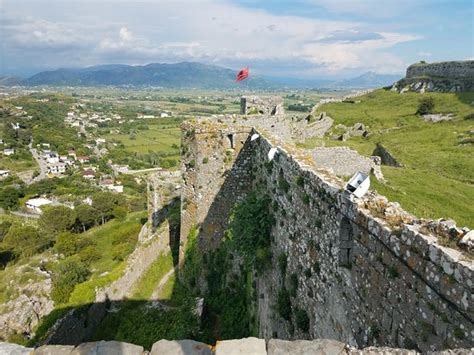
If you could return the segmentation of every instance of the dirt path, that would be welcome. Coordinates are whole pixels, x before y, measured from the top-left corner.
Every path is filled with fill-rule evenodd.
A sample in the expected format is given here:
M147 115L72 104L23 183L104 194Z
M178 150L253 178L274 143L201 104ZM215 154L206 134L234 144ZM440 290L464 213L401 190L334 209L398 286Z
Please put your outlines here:
M169 280L172 275L177 271L175 270L177 269L173 268L164 275L153 292L150 298L150 302L151 301L159 300L159 296L162 290L165 285Z
M149 242L139 245L129 257L127 261L127 266L122 276L107 287L96 291L96 302L103 302L107 298L112 301L119 301L124 299L129 295L132 290L134 285L139 279L149 268L156 259L158 255L169 252L169 247L168 243L169 239L169 229L166 224L160 233Z

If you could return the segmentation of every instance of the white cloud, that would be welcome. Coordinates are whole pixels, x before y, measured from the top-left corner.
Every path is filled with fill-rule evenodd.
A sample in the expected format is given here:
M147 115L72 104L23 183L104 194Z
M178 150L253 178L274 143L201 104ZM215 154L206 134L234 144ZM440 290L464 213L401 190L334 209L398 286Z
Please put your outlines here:
M418 56L423 57L431 57L432 55L432 53L431 52L423 51L418 51L417 54Z
M250 9L219 0L184 1L150 0L138 3L114 1L89 1L80 2L72 0L67 3L55 2L56 12L62 15L56 17L46 9L18 5L6 10L26 13L29 17L15 17L15 21L0 26L9 39L5 46L11 51L22 49L25 59L41 57L56 64L74 57L76 65L89 65L103 63L122 63L141 64L151 62L170 62L186 60L193 60L229 66L240 66L246 64L256 64L261 71L265 70L265 61L269 66L278 64L290 71L292 65L299 65L293 70L311 72L315 75L340 72L349 69L388 71L402 71L407 64L388 51L398 44L419 39L416 35L374 30L364 23L271 14L262 10ZM63 57L52 55L48 50L71 51Z

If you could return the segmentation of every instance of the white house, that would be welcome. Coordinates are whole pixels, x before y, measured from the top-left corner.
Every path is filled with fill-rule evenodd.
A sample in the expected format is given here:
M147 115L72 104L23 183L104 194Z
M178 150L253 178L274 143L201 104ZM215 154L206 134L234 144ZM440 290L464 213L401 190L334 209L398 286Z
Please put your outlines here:
M0 170L0 178L4 178L9 176L10 175L10 171L8 170Z
M3 152L4 155L9 156L15 154L15 150L13 149L4 149Z
M106 143L106 140L102 138L97 138L95 141L97 145L104 144Z
M26 207L36 213L42 213L42 211L41 207L52 204L54 202L50 200L45 198L34 198L27 201L26 202Z
M53 152L50 153L46 155L46 159L47 163L52 165L54 164L58 164L59 162L59 157L57 153Z
M56 175L58 174L62 174L66 172L66 164L58 162L58 163L48 165L48 173Z

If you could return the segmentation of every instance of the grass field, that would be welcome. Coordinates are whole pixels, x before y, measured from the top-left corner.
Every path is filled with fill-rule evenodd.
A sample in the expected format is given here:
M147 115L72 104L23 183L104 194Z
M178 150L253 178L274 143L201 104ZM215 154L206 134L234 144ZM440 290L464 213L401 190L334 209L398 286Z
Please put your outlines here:
M451 121L433 123L425 122L415 114L421 94L415 93L406 93L402 95L384 90L378 90L356 99L361 103L334 103L323 105L320 110L325 112L335 120L334 126L341 123L350 126L360 121L367 126L370 134L368 138L354 137L344 142L330 139L329 135L322 139L310 139L301 146L308 148L322 145L331 146L347 145L365 155L372 155L377 143L381 143L403 166L402 168L382 167L387 183L373 182L373 188L385 195L391 200L400 202L404 208L420 217L431 218L452 218L460 225L474 227L474 208L472 204L474 197L474 149L471 132L474 128L474 121L464 118L473 111L474 93L437 93L423 94L433 97L435 101L435 111L441 113L453 113L456 117Z
M160 125L150 125L148 130L139 131L136 135L134 139L131 139L130 135L120 134L110 134L103 136L107 140L115 140L119 141L125 145L125 149L130 152L145 153L150 151L169 152L179 154L179 150L172 147L173 144L180 145L180 137L181 135L179 127L168 128L164 128Z

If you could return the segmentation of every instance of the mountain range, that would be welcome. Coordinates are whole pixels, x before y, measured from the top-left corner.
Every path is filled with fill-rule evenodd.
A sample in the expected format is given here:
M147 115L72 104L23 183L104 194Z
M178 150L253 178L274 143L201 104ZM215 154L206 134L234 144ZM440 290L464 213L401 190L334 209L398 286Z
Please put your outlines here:
M0 77L0 85L9 86L13 85L36 86L42 85L59 86L133 86L137 87L148 86L168 88L227 89L240 87L248 89L278 89L283 87L294 88L366 88L387 86L398 80L401 76L379 74L372 72L368 72L358 77L344 80L334 81L322 79L309 80L289 78L282 78L266 76L250 76L246 81L235 83L236 71L228 68L192 62L182 62L174 64L164 64L156 63L135 66L118 64L93 66L84 68L68 69L61 69L40 72L26 79L21 79L13 77Z

